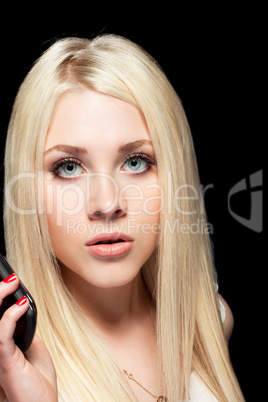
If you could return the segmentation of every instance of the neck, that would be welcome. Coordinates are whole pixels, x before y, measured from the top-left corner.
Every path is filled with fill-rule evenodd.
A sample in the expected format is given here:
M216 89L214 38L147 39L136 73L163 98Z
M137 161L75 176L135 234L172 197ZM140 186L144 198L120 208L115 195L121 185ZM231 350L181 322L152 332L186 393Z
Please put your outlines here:
M146 289L140 273L129 283L119 287L107 288L102 288L94 286L86 281L78 275L72 272L64 272L64 280L69 290L73 295L77 302L88 319L94 324L98 326L103 325L107 328L116 326L118 328L121 326L128 325L129 321L139 317L140 314L148 307L146 297Z
M104 342L123 374L127 370L129 380L135 375L135 379L129 383L138 400L151 400L153 395L160 393L159 386L161 382L160 373L158 365L158 359L155 328L156 324L155 310L146 288L142 277L140 273L130 282L120 287L108 288L102 288L94 286L72 272L68 275L63 269L63 277L66 285L74 297L84 313L91 327L99 338ZM154 393L147 390L156 390Z

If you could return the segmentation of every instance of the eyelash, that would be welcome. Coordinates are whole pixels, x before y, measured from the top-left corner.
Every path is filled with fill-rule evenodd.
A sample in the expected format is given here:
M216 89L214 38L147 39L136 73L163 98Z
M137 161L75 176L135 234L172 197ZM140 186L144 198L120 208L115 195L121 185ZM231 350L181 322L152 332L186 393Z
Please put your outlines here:
M140 158L141 159L145 162L146 162L148 166L143 170L141 172L133 173L131 174L140 175L145 174L153 166L157 164L155 159L153 159L147 155L143 153L135 153L137 154L132 154L128 156L127 157L124 161L122 165L123 167L128 161Z
M82 162L77 159L69 157L66 157L56 162L49 170L52 174L63 180L70 180L71 178L71 177L69 178L62 176L58 171L60 168L69 163L70 164L75 164L78 166L79 166L85 170L86 170Z
M72 177L68 178L63 176L58 172L60 168L69 163L70 164L72 163L77 165L86 170L83 164L80 160L74 158L68 157L67 157L58 161L49 169L50 173L51 173L56 176L63 180L69 180L74 178L76 177ZM147 155L143 153L135 153L137 154L132 154L128 156L127 156L122 165L123 166L129 161L136 158L140 158L141 159L149 165L145 169L140 172L135 173L131 173L129 174L141 175L147 172L153 166L157 164L155 159L153 159ZM124 171L127 172L129 171Z

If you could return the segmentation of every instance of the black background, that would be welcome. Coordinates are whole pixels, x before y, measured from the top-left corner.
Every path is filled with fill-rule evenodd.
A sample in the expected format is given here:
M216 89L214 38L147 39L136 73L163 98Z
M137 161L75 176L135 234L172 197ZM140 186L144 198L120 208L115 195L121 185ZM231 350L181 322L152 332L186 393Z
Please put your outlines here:
M127 10L114 7L109 18L102 17L102 10L84 10L74 6L65 14L55 15L51 8L9 10L2 15L1 42L1 80L0 157L3 162L5 136L12 106L18 87L33 63L55 38L71 36L91 37L101 33L113 33L125 36L144 47L159 62L181 99L192 130L200 172L201 182L204 186L212 185L205 195L208 218L213 227L212 239L215 250L215 262L219 279L220 291L231 307L235 320L234 332L230 341L231 358L246 400L258 400L257 394L263 395L260 383L260 372L263 368L264 338L263 339L266 307L261 300L263 293L261 286L266 280L261 245L264 233L258 233L242 225L233 218L228 210L227 200L230 189L238 182L263 168L263 129L260 123L262 112L263 77L262 72L264 47L261 10L251 8L236 10L232 7L204 8L190 5L189 10L182 10L180 6L154 10L145 18L142 7L135 4ZM234 200L233 208L237 214L249 218L250 210L250 194L245 192ZM1 227L1 251L4 252L3 231ZM3 176L3 166L1 172L1 193ZM114 15L120 16L117 23Z

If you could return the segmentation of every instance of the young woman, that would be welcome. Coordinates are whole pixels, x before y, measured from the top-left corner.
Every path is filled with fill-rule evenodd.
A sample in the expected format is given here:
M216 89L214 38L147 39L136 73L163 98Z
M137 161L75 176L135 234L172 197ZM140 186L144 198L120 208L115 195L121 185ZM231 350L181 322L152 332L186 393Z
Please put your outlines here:
M156 62L142 49L128 40L114 35L105 35L91 40L70 38L58 41L38 60L24 81L16 98L8 133L5 163L5 235L8 260L34 297L38 311L38 335L25 355L14 345L13 334L17 319L28 309L28 302L24 300L7 310L0 322L0 380L2 400L16 401L128 401L164 401L197 400L242 401L243 397L229 359L227 340L232 328L232 319L227 306L217 293L209 236L205 231L196 229L205 216L192 140L185 115L177 95ZM0 284L0 300L16 290L19 279L14 275ZM221 310L225 317L223 326Z

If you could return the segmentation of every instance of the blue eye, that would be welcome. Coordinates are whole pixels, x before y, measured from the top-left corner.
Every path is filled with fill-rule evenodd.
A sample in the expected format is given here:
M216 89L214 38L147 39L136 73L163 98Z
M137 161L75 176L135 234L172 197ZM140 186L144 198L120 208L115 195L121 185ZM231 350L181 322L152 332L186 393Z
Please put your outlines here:
M67 158L64 159L59 161L52 167L51 172L57 176L61 178L73 178L77 177L83 173L85 169L84 169L79 161L72 160Z
M147 165L147 163L146 161L141 159L141 158L134 157L125 162L124 167L125 170L128 171L141 171L145 169Z
M83 168L75 163L74 162L68 163L66 163L59 168L58 169L59 174L62 176L67 177L80 175L83 171Z
M156 165L156 162L149 157L149 156L141 154L137 154L139 155L135 155L129 156L123 165L123 170L127 172L138 173L142 173L146 171L150 168L151 165Z

